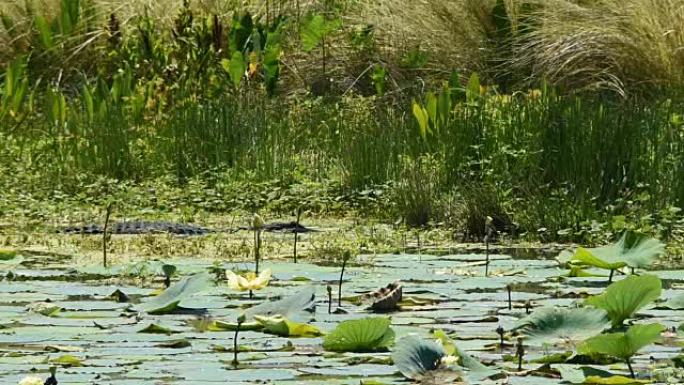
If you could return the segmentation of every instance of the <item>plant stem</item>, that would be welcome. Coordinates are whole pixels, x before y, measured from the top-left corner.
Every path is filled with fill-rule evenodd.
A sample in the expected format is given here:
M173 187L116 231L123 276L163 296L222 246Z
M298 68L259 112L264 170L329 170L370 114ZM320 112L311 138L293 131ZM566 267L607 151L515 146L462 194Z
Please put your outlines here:
M612 269L610 271L608 282L611 283L612 283L614 272L616 270Z
M259 273L260 251L260 230L256 229L255 228L254 237L255 259L255 274L258 275Z
M522 371L522 367L524 352L523 340L522 337L519 337L517 342L517 346L516 353L518 357L518 371Z
M332 287L328 285L327 287L328 299L328 314L331 314L332 312Z
M633 369L629 358L627 358L626 361L626 363L630 372L631 378L635 379L635 373Z
M103 238L102 242L103 252L103 264L104 268L107 268L107 260L108 238L108 228L110 216L113 208L113 204L111 201L107 206L106 211L105 220L103 228Z
M512 310L512 288L510 284L508 286L507 284L508 298L508 309L511 310Z
M294 249L293 254L294 262L296 265L297 261L297 253L298 235L298 231L301 215L301 209L298 209L297 212L296 225L294 231Z
M232 362L232 366L236 366L239 364L238 357L238 335L240 330L241 324L241 322L238 322L237 327L235 331L234 338L234 358Z
M340 276L338 290L338 307L341 307L342 287L343 278L346 265L347 261L348 258L344 257Z
M489 276L488 275L489 259L489 241L488 236L485 236L486 257L485 270L485 277Z

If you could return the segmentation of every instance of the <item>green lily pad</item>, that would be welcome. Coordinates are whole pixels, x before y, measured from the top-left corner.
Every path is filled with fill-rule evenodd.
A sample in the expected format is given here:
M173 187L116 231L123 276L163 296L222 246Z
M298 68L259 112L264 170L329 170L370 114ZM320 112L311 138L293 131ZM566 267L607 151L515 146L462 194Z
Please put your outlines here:
M385 317L373 317L341 322L324 340L323 345L324 350L339 352L364 352L386 350L394 343L394 332L390 326L391 322L389 318Z
M571 308L545 307L534 310L532 314L521 321L521 332L528 337L527 342L532 343L553 343L558 342L571 343L580 341L600 333L605 329L609 327L611 323L607 316L607 312L603 309L587 308Z
M164 314L172 312L177 308L181 301L186 300L197 293L207 289L210 285L211 277L208 273L200 273L189 277L185 277L165 290L159 295L148 301L141 304L136 307L137 310L146 312L150 314Z

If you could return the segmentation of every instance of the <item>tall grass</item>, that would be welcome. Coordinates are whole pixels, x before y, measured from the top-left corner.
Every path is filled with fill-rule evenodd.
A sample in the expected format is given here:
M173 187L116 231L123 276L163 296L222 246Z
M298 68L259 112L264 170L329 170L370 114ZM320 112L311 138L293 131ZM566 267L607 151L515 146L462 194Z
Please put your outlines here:
M516 1L530 5L522 23L529 25L527 32L516 36L514 44L514 55L507 62L513 72L528 71L530 80L543 79L575 89L585 87L589 88L608 89L624 94L635 89L681 85L684 80L684 30L680 27L684 21L684 2L677 0L604 0L588 2L570 0Z

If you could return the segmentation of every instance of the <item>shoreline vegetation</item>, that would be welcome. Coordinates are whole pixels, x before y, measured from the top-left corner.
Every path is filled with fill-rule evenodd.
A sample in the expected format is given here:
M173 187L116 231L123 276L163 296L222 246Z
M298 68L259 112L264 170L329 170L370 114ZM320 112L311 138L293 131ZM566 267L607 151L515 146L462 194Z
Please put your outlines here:
M365 222L391 223L411 229L443 229L472 241L484 239L486 217L490 216L497 231L522 241L602 243L629 229L660 237L679 255L684 235L684 98L680 93L683 79L684 9L678 1L531 1L432 0L407 4L401 1L358 2L349 0L240 2L188 1L128 2L125 6L102 0L6 1L0 7L0 85L0 220L16 230L25 224L58 220L63 213L86 212L98 219L109 201L116 201L124 214L158 212L158 216L245 215L258 211L283 218L301 210L316 218L361 218Z

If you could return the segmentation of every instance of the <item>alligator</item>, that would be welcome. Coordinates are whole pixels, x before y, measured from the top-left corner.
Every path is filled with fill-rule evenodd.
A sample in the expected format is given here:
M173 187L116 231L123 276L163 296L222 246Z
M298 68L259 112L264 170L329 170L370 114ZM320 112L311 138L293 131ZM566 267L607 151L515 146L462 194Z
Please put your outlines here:
M189 236L196 235L205 235L211 233L225 232L229 233L241 230L254 230L250 227L242 227L223 229L213 229L191 224L165 221L150 221L132 220L134 221L119 222L111 223L108 227L108 233L113 234L145 234L164 233ZM290 222L276 222L265 224L261 231L274 232L286 232L301 233L316 232L317 230L303 226L295 221ZM96 224L85 224L87 225L65 227L59 231L68 234L102 234L104 231L104 226Z

